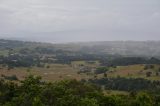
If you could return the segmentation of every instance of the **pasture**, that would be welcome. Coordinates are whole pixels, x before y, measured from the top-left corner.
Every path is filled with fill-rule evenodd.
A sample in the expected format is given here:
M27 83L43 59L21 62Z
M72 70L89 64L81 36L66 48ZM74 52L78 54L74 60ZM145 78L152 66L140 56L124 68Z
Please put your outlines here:
M34 75L41 76L43 80L48 81L56 81L66 79L74 79L81 80L82 78L86 79L90 76L88 76L85 74L77 74L77 70L72 68L70 65L54 64L50 64L50 68L34 67L26 68L20 67L22 68L16 68L9 70L6 69L8 68L3 68L1 67L0 71L0 75L3 76L3 75L5 76L9 76L16 75L19 80L22 80L27 76L31 74Z

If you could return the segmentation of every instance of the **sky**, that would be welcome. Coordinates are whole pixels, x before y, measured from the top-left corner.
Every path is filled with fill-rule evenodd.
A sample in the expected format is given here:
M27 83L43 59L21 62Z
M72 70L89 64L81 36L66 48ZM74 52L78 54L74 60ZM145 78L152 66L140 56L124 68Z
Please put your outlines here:
M104 41L127 40L139 40L137 41L145 40L160 40L160 0L0 0L0 38L12 39L25 40L36 41L57 43L68 42L93 41Z

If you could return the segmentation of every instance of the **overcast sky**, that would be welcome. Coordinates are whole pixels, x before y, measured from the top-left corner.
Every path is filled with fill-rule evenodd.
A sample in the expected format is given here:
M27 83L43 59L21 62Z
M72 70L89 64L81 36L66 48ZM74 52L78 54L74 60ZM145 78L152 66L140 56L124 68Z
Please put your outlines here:
M46 42L46 41L55 43L56 42L65 42L88 41L95 41L128 40L160 40L160 0L0 0L0 38L7 38L20 39L42 41Z

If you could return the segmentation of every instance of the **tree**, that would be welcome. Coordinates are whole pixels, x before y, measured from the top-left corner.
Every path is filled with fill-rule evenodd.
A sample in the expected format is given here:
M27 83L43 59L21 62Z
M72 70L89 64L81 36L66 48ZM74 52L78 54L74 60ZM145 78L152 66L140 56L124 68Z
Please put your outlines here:
M76 105L78 106L99 106L96 99L83 98L81 99L79 104Z
M152 73L153 72L146 72L146 77L150 77Z
M159 72L156 72L156 76L159 76Z
M49 64L48 66L47 64L46 68L50 68Z
M107 73L104 73L104 77L107 77Z
M94 73L97 74L101 74L106 72L109 71L108 67L98 67L95 71Z
M153 106L153 101L151 97L146 93L142 92L138 93L138 94L136 98L136 106Z

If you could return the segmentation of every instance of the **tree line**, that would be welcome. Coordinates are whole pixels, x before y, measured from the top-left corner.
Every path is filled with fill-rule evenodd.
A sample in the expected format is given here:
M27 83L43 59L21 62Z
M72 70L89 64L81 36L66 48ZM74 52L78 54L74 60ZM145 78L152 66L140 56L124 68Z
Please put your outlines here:
M154 91L159 90L160 90L159 87L160 89L160 81L151 81L146 79L140 78L130 78L118 77L116 78L104 78L94 79L90 79L86 82L89 82L100 86L104 86L106 90L114 90L129 91L136 91L147 90L151 91L156 90ZM82 80L85 81L87 80Z
M34 76L30 75L24 80L19 84L18 84L11 82L7 82L3 80L0 80L0 105L3 106L160 106L160 96L156 96L151 94L147 92L140 92L134 93L132 92L128 95L105 95L102 90L98 87L92 84L82 82L75 80L65 80L57 82L51 83L46 82L44 81L39 77Z

